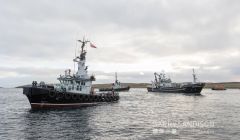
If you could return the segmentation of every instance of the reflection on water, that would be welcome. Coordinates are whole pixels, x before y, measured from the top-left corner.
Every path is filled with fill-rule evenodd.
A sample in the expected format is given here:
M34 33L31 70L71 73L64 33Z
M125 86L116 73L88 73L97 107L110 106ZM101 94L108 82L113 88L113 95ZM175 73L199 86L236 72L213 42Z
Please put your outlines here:
M87 109L76 109L74 110L66 110L68 111L60 110L38 111L29 111L23 116L24 120L23 121L23 125L24 139L44 138L48 139L51 138L56 139L60 139L66 136L70 136L67 138L76 139L90 138L89 133L90 135L91 127L89 127L89 112L91 112L91 110ZM77 134L82 134L80 135Z
M79 109L65 110L32 111L27 99L22 93L22 89L0 89L0 102L1 106L0 111L1 120L0 125L0 139L160 139L221 139L239 139L238 132L240 132L240 120L239 116L240 112L239 108L240 90L213 91L205 89L202 96L188 96L181 94L173 94L149 93L144 89L133 89L129 92L120 93L121 98L118 103L108 103L97 106L83 108Z

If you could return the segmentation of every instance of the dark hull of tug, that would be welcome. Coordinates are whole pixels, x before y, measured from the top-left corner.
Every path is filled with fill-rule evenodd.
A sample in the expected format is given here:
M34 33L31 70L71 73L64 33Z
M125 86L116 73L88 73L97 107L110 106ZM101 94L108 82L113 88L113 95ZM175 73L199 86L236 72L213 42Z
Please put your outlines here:
M114 89L114 91L129 91L130 87L129 86L127 87ZM100 88L99 91L113 91L113 88Z
M96 105L100 103L109 102L114 102L119 100L119 96L113 93L111 93L104 95L92 95L80 94L65 92L58 92L51 88L33 87L24 87L23 90L23 94L26 95L30 103L32 109L53 109L72 108L76 108Z
M129 91L130 87L128 86L129 87L119 88L114 89L114 91ZM113 89L111 88L100 88L99 91L113 91Z
M203 83L196 83L198 84L194 84L186 85L180 88L181 87L171 87L157 88L153 88L149 87L147 88L148 92L154 92L169 93L182 93L192 95L201 95L201 92L203 88L206 85Z

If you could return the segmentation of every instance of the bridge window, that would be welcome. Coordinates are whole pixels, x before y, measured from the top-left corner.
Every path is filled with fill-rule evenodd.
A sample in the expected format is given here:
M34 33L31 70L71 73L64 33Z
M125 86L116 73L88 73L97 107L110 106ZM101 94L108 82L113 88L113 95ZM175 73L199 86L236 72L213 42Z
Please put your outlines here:
M85 82L81 82L81 85L85 85Z

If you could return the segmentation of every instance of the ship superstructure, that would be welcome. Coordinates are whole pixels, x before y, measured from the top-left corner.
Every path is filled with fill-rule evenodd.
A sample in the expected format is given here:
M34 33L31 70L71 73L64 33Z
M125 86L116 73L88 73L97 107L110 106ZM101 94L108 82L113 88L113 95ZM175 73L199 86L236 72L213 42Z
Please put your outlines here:
M92 85L92 81L95 81L95 79L94 75L89 76L88 73L88 66L85 66L86 60L86 50L84 49L85 45L90 41L81 40L77 40L82 43L80 55L75 57L75 58L72 60L78 64L77 71L76 73L71 74L71 69L69 69L65 70L65 74L59 76L61 77L57 78L60 82L60 84L58 84L54 85L54 89L61 92L68 92L86 94L91 94L89 93L93 92Z

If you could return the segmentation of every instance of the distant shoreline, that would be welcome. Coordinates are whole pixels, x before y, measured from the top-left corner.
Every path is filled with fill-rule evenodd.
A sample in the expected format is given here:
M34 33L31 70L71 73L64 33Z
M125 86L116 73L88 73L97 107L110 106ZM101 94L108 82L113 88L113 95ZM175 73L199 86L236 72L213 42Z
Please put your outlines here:
M240 82L221 82L217 83L206 83L205 87L203 88L212 88L216 85L220 84L225 85L223 86L227 89L240 89Z

